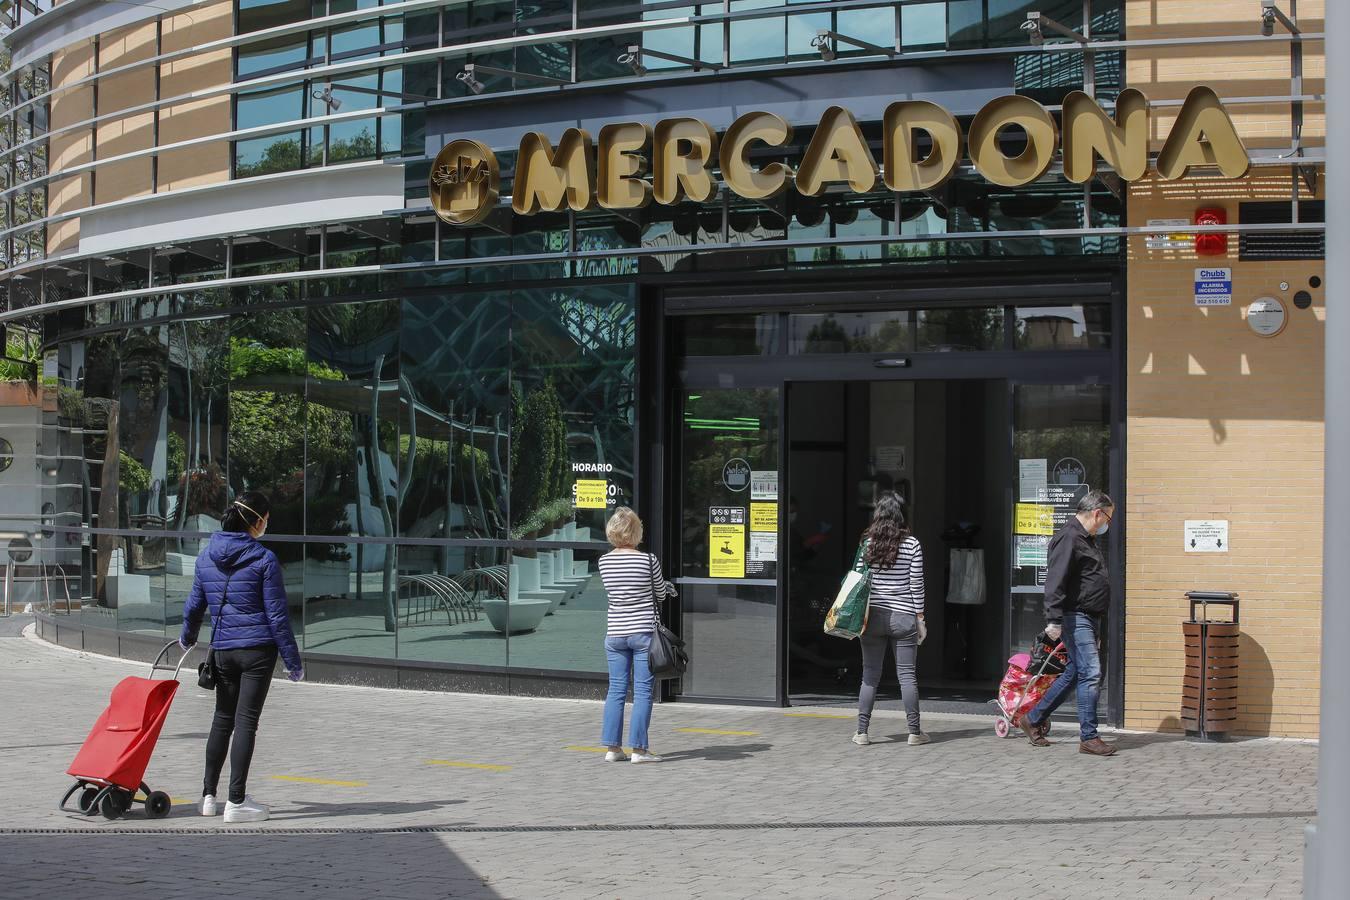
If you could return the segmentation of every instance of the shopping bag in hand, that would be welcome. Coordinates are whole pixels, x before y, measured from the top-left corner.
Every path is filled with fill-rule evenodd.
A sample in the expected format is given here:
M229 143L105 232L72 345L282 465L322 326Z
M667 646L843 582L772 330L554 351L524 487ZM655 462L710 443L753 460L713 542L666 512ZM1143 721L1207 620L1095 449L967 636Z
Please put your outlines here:
M865 541L858 548L853 567L845 576L835 599L825 619L824 630L826 634L851 639L858 637L864 632L866 626L872 576L870 567L862 563Z

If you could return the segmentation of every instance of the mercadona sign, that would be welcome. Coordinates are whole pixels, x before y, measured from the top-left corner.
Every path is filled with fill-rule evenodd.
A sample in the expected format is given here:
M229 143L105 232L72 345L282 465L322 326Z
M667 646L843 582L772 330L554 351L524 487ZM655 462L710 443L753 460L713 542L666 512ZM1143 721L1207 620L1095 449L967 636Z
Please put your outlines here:
M824 112L796 169L780 161L756 168L748 159L752 148L788 146L794 129L781 115L751 111L739 117L720 135L703 120L687 117L668 118L655 123L621 122L604 125L595 141L585 129L569 128L554 147L542 133L529 132L521 136L510 205L517 214L593 209L632 210L652 204L672 205L686 199L704 203L718 194L715 166L729 189L745 199L766 200L792 188L806 196L820 196L830 185L842 183L858 194L873 191L879 179L895 192L925 191L942 185L967 153L978 173L991 183L1014 188L1045 176L1061 148L1060 126L1049 110L1026 96L997 97L978 111L965 134L958 120L945 108L925 100L896 101L884 110L882 159L880 166L851 111L835 105ZM1142 178L1148 169L1149 103L1140 91L1129 89L1120 92L1112 116L1082 91L1067 94L1062 107L1062 157L1064 178L1078 184L1093 178L1099 158L1127 182ZM1181 179L1194 166L1216 167L1226 178L1242 177L1250 166L1248 154L1215 91L1200 85L1190 91L1155 161L1156 174L1165 181ZM474 139L452 139L437 154L429 177L433 210L447 224L470 225L482 221L496 206L500 188L499 166L492 150ZM1015 124L1026 133L1025 148L1014 157L1003 153L1000 132ZM919 134L927 135L932 149L919 156Z

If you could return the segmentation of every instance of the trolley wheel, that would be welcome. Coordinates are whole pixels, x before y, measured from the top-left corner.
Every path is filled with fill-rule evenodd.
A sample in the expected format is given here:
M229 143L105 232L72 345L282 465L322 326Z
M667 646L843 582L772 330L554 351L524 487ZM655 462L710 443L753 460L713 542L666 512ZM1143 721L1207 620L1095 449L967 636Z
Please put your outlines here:
M115 820L121 817L125 811L120 800L115 791L110 791L105 793L99 804L99 811L105 819L111 820Z
M98 810L94 808L94 804L99 792L98 788L90 787L85 787L81 792L78 799L78 807L83 814L90 815L96 814Z
M160 791L149 792L145 801L145 810L148 817L153 819L164 818L169 814L172 806L171 799L167 793Z
M994 728L996 735L1000 738L1005 738L1009 735L1010 727L1008 721L1003 718L998 718L995 723Z

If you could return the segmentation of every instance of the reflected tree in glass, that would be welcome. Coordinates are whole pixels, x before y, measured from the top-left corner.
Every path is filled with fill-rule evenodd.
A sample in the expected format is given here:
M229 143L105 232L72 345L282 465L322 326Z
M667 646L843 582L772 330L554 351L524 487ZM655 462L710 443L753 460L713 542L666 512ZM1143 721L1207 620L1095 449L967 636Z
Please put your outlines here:
M306 463L307 534L394 537L399 505L409 480L400 476L410 457L399 452L400 397L398 347L400 311L396 302L321 305L309 310L307 389L310 433L331 428L332 455L309 453ZM358 587L377 572L386 632L395 630L395 556L390 545L355 543L350 551Z

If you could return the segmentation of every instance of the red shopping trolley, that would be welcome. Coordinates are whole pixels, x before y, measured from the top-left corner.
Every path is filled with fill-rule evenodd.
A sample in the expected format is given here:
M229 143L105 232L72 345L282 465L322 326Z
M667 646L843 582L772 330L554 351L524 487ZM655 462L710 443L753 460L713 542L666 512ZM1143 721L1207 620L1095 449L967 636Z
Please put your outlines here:
M1043 631L1037 638L1031 652L1015 654L1008 661L1008 668L999 687L998 696L995 701L1001 715L995 723L995 732L1000 737L1007 737L1013 727L1019 727L1023 716L1036 706L1068 663L1067 651L1062 642L1052 642Z
M148 678L126 677L113 688L108 706L98 718L67 772L77 780L58 804L62 811L75 812L66 805L78 792L78 811L88 815L99 813L109 820L120 818L138 802L143 803L148 818L161 818L168 815L172 805L169 795L161 791L152 791L143 779L178 686L178 673L187 655L182 653L175 668L159 664L176 642L169 642L155 658ZM155 671L174 671L173 679L154 680Z

